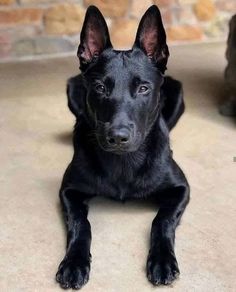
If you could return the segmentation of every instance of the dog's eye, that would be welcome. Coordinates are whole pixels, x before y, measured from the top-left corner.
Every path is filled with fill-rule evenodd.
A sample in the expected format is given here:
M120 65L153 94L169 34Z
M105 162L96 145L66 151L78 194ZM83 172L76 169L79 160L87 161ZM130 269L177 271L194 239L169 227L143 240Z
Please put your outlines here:
M97 84L99 85L95 85L97 86L95 87L97 92L102 93L106 92L105 91L105 86L100 84Z
M139 93L146 93L147 92L149 88L146 86L143 85L139 87L138 92Z

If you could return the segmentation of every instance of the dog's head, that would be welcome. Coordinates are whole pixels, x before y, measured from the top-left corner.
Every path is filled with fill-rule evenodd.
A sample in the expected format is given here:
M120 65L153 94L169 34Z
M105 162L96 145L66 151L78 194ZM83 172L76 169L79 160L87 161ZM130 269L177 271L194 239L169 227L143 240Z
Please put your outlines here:
M81 41L78 50L78 56L86 90L86 105L88 114L93 123L95 128L96 138L101 148L105 150L119 154L129 152L136 151L144 141L159 113L160 97L160 89L169 54L168 48L166 42L166 36L159 9L155 6L151 6L146 12L142 18L139 25L136 37L132 50L124 51L113 50L105 20L99 10L95 6L90 6L87 11L84 22L81 34Z

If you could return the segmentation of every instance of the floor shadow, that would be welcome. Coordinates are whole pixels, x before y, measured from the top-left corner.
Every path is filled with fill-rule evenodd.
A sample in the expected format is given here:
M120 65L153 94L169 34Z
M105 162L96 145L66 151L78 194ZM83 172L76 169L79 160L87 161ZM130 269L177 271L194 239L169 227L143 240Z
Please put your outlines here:
M158 211L158 206L154 199L136 200L130 200L122 202L120 201L113 200L109 198L101 197L94 197L90 202L91 207L96 208L96 212L103 214L108 210L114 214L117 213L138 213L143 212L143 213L151 211Z
M156 201L152 198L136 200L131 200L123 202L114 200L108 198L102 197L94 197L89 204L90 206L90 210L89 217L92 212L96 212L97 218L106 216L107 213L109 219L112 213L113 218L116 217L119 221L124 215L127 219L128 214L132 216L140 215L144 217L144 219L147 214L151 214L151 218L147 228L144 232L143 236L148 251L150 240L150 235L151 225L152 221L158 212L159 208Z
M62 226L64 234L65 239L67 235L67 230L65 222L65 218L63 212L61 204L59 200L59 199L58 197L58 201L56 205L56 209L59 220L60 221L60 225Z
M224 83L224 79L223 72L205 68L204 70L195 72L183 69L179 77L183 83L184 93L184 97L186 105L186 110L192 114L200 117L204 119L211 120L217 123L221 124L225 122L230 125L235 126L235 118L225 117L220 114L219 109L223 102L228 98L227 94L227 90Z
M196 72L192 73L188 71L184 72L182 72L183 76L183 79L184 89L186 89L186 93L190 94L194 89L193 95L206 96L207 96L207 101L212 103L213 104L217 105L221 102L225 95L225 91L223 75L221 72L217 72L209 70L206 70L202 72ZM198 101L200 100L195 100Z
M66 132L55 135L55 140L58 142L69 145L72 145L73 139L73 132L71 129L71 132Z

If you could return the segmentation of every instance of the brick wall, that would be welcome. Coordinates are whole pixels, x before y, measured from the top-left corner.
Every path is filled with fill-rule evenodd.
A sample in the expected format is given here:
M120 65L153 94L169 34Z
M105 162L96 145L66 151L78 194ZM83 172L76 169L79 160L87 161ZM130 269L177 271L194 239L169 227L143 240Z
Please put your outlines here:
M111 38L114 46L118 48L123 48L130 47L133 42L139 20L141 16L147 8L154 3L158 5L161 10L168 37L169 43L176 43L198 41L208 41L221 39L225 39L228 31L228 21L231 16L236 13L236 0L113 0L73 0L69 1L55 0L0 0L0 60L6 60L10 59L68 52L74 52L78 45L79 35L86 7L93 4L99 7L102 11L107 20L111 34Z

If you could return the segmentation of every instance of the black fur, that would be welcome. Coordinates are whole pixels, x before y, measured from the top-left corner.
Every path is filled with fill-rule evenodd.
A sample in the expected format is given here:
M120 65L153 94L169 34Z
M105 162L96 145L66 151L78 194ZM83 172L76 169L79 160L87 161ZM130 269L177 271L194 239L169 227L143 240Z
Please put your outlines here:
M181 82L172 78L168 76L164 76L164 82L161 88L160 94L161 108L163 119L164 119L169 130L171 130L176 124L179 119L183 113L185 108L183 97L183 90ZM68 106L71 111L77 119L82 114L81 109L82 111L83 107L81 103L86 97L86 89L83 84L83 76L80 74L75 76L68 79L67 84L67 92Z
M159 10L156 6L151 6L144 15L140 23L133 48L128 51L117 51L112 49L107 27L103 17L96 7L90 6L87 11L81 35L81 41L78 51L82 74L69 79L67 89L69 107L76 117L76 123L74 131L74 156L65 173L60 190L60 197L65 216L68 231L66 255L59 267L56 278L61 287L79 289L89 280L91 232L90 224L87 218L88 210L88 200L95 196L105 196L118 200L153 198L159 205L159 210L152 223L150 248L147 263L147 276L152 285L171 284L179 274L179 270L174 251L175 230L189 200L189 186L183 173L172 157L172 152L169 145L169 130L174 126L184 110L182 87L178 81L164 75L169 54L165 33Z

